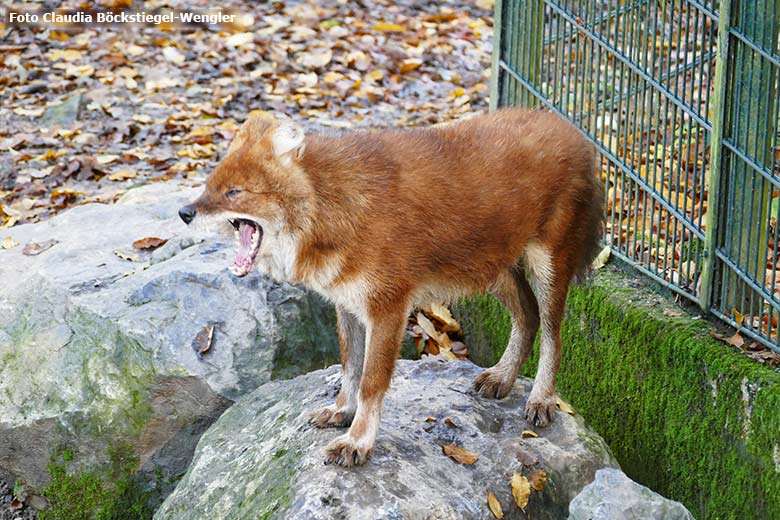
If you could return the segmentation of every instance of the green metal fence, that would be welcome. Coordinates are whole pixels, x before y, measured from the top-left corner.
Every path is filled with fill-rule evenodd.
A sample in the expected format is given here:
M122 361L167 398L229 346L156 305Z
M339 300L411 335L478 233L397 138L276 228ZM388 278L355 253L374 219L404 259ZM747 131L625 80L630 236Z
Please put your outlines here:
M778 320L780 316L780 228L780 85L780 0L507 0L496 2L491 105L495 106L539 106L559 112L579 126L597 146L602 159L602 175L607 191L607 239L617 256L742 331L744 335L780 351Z

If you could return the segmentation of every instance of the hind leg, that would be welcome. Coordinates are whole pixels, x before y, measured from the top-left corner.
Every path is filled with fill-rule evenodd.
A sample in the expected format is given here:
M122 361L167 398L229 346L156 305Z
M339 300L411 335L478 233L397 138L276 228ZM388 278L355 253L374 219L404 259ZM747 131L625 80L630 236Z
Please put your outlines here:
M526 255L526 263L529 267L531 285L539 303L541 322L540 358L535 381L525 407L526 419L532 424L543 427L551 422L557 409L556 392L556 377L560 364L562 352L561 329L568 287L572 277L571 262L561 254L554 258L542 246L528 247Z
M491 291L509 312L512 325L509 342L500 360L495 366L480 373L474 381L474 387L482 396L492 398L504 398L511 389L523 364L532 350L533 342L538 330L540 321L537 302L522 268L517 267L503 272Z

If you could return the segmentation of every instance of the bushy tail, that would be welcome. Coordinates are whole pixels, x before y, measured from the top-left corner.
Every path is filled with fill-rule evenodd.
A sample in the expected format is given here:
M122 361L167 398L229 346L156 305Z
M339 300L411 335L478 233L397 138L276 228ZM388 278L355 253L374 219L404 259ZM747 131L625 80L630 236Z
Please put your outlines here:
M605 189L601 177L601 166L594 148L593 153L593 159L590 163L590 170L587 177L591 181L584 191L580 209L581 218L579 229L582 247L582 253L575 274L575 281L580 282L584 281L590 273L593 261L604 247L605 212Z

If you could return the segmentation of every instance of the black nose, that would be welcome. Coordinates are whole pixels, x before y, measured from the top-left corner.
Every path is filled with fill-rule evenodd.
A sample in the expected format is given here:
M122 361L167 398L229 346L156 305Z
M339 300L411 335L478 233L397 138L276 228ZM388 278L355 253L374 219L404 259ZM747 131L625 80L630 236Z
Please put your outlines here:
M196 214L195 208L191 205L188 205L181 208L178 213L180 217L185 224L188 224L192 221Z

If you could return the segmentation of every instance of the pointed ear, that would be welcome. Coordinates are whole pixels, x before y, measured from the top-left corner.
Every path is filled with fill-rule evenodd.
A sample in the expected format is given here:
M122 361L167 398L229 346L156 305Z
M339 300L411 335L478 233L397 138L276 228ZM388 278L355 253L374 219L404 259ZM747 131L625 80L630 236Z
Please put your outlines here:
M304 147L304 132L302 127L293 121L285 120L280 122L272 132L271 139L275 156L282 162L289 166L293 156L298 157L302 155Z
M259 141L263 136L269 127L273 126L275 120L273 116L267 113L260 113L262 114L251 115L241 126L228 147L227 154L228 156L248 141L253 142Z

